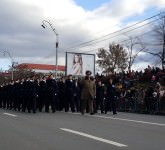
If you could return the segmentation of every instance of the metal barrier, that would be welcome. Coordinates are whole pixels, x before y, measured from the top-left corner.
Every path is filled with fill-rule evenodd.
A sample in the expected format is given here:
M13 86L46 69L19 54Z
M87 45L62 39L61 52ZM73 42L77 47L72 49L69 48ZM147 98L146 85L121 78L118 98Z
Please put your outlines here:
M165 113L165 97L162 97L161 99L158 97L145 97L144 100L140 100L140 102L137 97L123 97L125 98L121 97L123 98L118 98L116 104L117 102L117 110L120 111L131 112L148 113L152 113L150 114L157 113Z

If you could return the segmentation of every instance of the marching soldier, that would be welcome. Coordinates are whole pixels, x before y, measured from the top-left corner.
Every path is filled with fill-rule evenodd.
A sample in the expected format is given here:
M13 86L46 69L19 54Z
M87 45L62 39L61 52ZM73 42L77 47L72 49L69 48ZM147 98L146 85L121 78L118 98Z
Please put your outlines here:
M18 100L20 100L19 96L20 92L20 82L18 78L14 83L14 95L13 106L14 110L17 110L17 108L19 112L20 110L20 101Z
M101 109L101 113L104 113L104 105L105 91L104 86L103 86L101 81L98 81L96 88L96 113L99 108Z
M47 88L47 99L45 103L45 112L49 112L49 107L51 104L52 113L56 112L55 111L55 93L56 95L55 91L55 87L56 81L55 82L52 78L52 75L51 75L47 78L46 82Z
M44 78L40 80L39 85L39 91L38 95L39 93L38 105L39 111L42 112L42 110L46 101L47 97L47 90L46 79Z
M113 113L114 115L117 114L116 111L116 97L117 93L116 92L116 88L114 84L113 83L113 79L110 78L108 83L107 90L106 94L107 94L106 100L107 102L105 108L105 115L107 113L108 109L108 105L109 103L112 108Z
M62 111L63 109L64 108L65 108L66 94L66 88L65 79L63 76L62 79L58 82L59 90L59 110Z
M73 94L74 98L73 96L74 103L74 107L75 106L77 112L81 111L80 110L80 88L77 78L74 82L74 87Z
M0 85L0 108L2 108L2 97L3 91L3 87L4 86Z
M25 101L26 101L27 108L29 113L30 113L32 109L33 113L36 113L36 105L37 91L37 83L38 82L34 81L34 77L30 79L28 77L28 80L26 82L26 86L27 96L26 94L27 97Z
M69 110L69 105L71 107L71 111L74 112L75 112L74 99L74 94L73 96L74 92L74 83L72 77L73 79L72 75L69 75L67 80L66 81L66 97L68 97L64 100L66 100L65 103L65 112L68 112Z

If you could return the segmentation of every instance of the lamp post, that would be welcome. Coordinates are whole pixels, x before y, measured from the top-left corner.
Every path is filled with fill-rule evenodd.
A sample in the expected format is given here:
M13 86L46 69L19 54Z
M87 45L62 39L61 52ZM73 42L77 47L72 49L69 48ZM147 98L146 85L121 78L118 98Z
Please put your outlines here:
M48 22L50 21L44 20L42 21L42 25L41 25L45 30L46 26L47 28L46 23L48 23L56 36L56 58L55 71L55 78L57 78L58 66L58 46L59 44L58 39L59 41L58 36L58 32L57 34L56 30L52 24L53 23Z

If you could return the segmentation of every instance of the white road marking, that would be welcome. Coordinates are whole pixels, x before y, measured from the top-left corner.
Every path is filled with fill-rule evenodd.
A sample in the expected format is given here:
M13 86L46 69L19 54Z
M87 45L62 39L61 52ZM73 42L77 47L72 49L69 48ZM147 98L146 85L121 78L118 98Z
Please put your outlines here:
M127 119L119 118L110 117L95 115L91 116L93 117L97 117L100 118L111 119L125 121L132 122L146 124L154 125L161 126L165 126L165 124L157 123L152 122L148 122L136 120ZM90 116L89 114L88 116Z
M4 115L13 116L11 117L16 117L16 115L8 113L3 113Z
M128 146L117 142L116 142L101 138L91 135L81 132L75 131L76 130L72 130L65 128L60 128L61 130L75 134L86 137L92 139L106 143L120 147L126 147Z
M87 116L99 118L109 119L118 120L130 122L140 123L143 124L147 124L161 126L165 127L165 124L159 123L149 122L137 120L127 119L112 117L97 115L92 115L84 114ZM80 116L80 113L70 113L73 114L78 115L79 114Z

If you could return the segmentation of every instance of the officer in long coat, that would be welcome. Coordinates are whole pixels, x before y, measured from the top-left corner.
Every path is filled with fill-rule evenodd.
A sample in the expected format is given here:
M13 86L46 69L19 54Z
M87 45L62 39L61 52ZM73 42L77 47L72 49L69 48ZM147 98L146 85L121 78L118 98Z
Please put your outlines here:
M96 95L96 86L94 81L93 80L92 81L90 77L91 75L91 71L87 70L89 71L86 71L86 76L84 80L82 80L80 84L81 88L81 113L84 114L85 112L85 110L88 106L90 114L92 115L94 114L93 105L94 99Z

